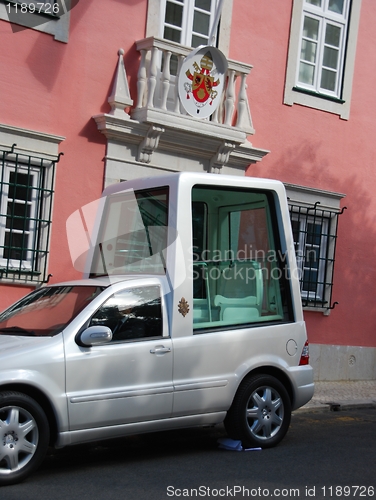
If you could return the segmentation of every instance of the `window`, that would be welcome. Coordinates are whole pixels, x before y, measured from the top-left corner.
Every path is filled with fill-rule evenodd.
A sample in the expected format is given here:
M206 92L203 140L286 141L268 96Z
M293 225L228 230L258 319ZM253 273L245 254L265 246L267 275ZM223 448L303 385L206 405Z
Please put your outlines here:
M12 151L0 151L0 277L14 280L43 282L47 281L47 263L53 192L52 188L54 175L55 162L41 158L32 157Z
M273 199L263 192L197 186L193 189L192 198L193 293L193 321L195 330L227 326L231 327L255 323L290 321L292 316L289 300L289 287L282 263L282 257L276 225Z
M70 9L74 7L78 2L78 0L0 0L0 19L6 20L12 23L12 31L19 31L26 28L33 29L53 35L56 40L68 43L70 18Z
M145 38L152 37L156 37L176 41L181 44L190 47L196 47L195 43L201 39L205 45L208 39L211 27L214 20L214 10L219 0L148 0L147 22ZM233 0L223 0L221 16L217 37L217 47L226 55L228 55L230 42L232 13ZM209 29L208 28L208 19L210 16Z
M0 334L20 336L53 336L59 333L104 289L103 287L89 286L55 286L51 287L43 287L39 288L22 299L0 314Z
M134 192L127 191L112 195L107 198L100 229L100 233L95 251L91 276L136 273L165 274L165 254L167 246L168 216L168 188L163 188Z
M349 39L356 40L358 29L361 1L341 0L294 0L290 36L290 41L284 103L290 105L297 103L338 114L345 119L349 118L350 103L356 43L348 44Z
M194 48L200 45L209 45L209 37L210 31L214 18L215 9L217 2L216 0L165 0L162 4L163 13L164 11L162 34L163 38L169 40Z
M210 32L214 19L215 9L217 0L164 0L161 4L162 13L161 18L162 23L161 30L161 36L165 39L187 46L195 48L201 45L209 45L209 38ZM170 71L171 75L177 75L178 69L178 60L177 56L173 54L170 60Z
M112 341L140 340L150 338L162 337L163 333L161 300L161 296L159 286L149 286L129 289L118 292L111 296L92 317L89 326L103 325L109 327L113 333Z
M301 288L302 299L304 307L327 309L333 308L332 301L333 274L334 268L338 218L340 212L319 208L320 203L316 203L313 207L304 207L290 204L290 215Z
M339 98L341 97L341 87L344 62L344 57L347 35L347 28L349 13L349 0L305 0L303 10L303 21L300 42L300 49L297 80L297 85L309 90Z

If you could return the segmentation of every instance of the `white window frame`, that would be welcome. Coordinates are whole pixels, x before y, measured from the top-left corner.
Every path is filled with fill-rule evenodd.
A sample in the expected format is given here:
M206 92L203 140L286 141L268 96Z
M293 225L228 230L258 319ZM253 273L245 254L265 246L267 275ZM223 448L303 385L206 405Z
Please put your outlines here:
M148 0L148 6L146 30L145 37L159 37L163 36L163 30L166 0ZM222 51L226 57L228 57L230 44L232 14L233 0L224 0L223 3L218 35L217 44L218 49ZM187 3L194 3L194 0L183 0Z
M341 99L341 88L344 63L344 56L346 44L349 15L349 0L344 0L343 11L342 15L334 13L328 10L328 4L329 0L321 0L323 6L317 7L309 3L305 0L303 7L303 12L301 28L299 51L299 60L297 66L296 86L301 88ZM330 90L322 87L321 82L323 70L327 69L324 65L324 61L325 49L330 46L325 42L327 26L334 26L340 30L340 37L338 51L337 65L335 69L327 68L332 72L336 74L335 90ZM314 19L318 24L318 39L310 39L304 36L304 25L306 19ZM300 68L300 64L305 64L313 68L314 76L313 85L299 80ZM302 50L302 45L304 41L316 45L315 57L315 61L309 61L303 60L301 56Z
M4 188L0 195L1 209L0 207L0 265L16 269L31 270L35 244L37 227L36 222L36 218L38 202L38 195L37 188L39 184L41 174L40 169L23 164L16 165L11 162L6 162L4 166L4 179L3 177ZM28 174L32 176L32 183L29 185L31 190L31 200L16 199L9 198L9 187L10 177L12 172L24 174ZM7 214L9 206L9 202L21 205L30 205L30 214L26 218L29 222L29 227L23 230L7 228L7 221L12 218L11 214L2 216L1 214ZM26 252L26 259L17 259L4 257L6 235L11 233L16 234L22 234L24 241L22 247L28 249Z
M29 216L31 223L29 230L32 245L27 246L32 250L23 261L15 259L5 259L2 251L0 258L0 284L9 283L16 285L39 285L48 279L48 259L51 233L50 226L47 222L52 213L52 199L55 181L53 163L57 163L59 156L59 145L66 138L42 132L8 125L0 123L0 150L7 152L6 156L1 158L1 166L8 178L16 163L19 172L22 168L22 173L28 171L33 174L33 195L31 199L34 209L38 203L37 212L32 210ZM1 214L6 214L8 195L6 183L7 179L3 178L3 190L0 194L0 204ZM0 243L3 247L5 237L4 233L5 217L0 217ZM31 255L33 251L39 260L36 269L31 269L32 260ZM32 239L38 230L38 242ZM37 227L37 222L31 219L38 219L42 227ZM42 197L39 190L37 193L37 187L43 190Z
M59 8L59 15L48 15L36 12L24 14L26 16L18 15L16 24L24 27L30 29L53 35L55 40L67 43L69 38L70 15L71 5L71 0L51 0L50 2L47 0L43 0L39 3L49 4L58 4ZM17 10L21 8L22 4L38 4L38 0L0 0L0 19L6 21L10 22L9 13L9 4L12 6L17 6ZM41 24L38 24L40 19Z
M346 195L342 193L327 191L309 187L285 183L291 219L309 222L324 223L323 233L321 244L321 252L319 256L321 267L319 270L318 281L324 285L320 285L316 293L302 290L303 308L306 310L323 313L325 315L329 315L335 299L332 295L332 290L337 231L337 221L332 218L340 217L345 207L341 209L341 201ZM305 255L305 234L300 233L298 251L296 256L298 268L302 274ZM323 214L315 216L315 208ZM320 306L321 302L326 305ZM303 276L300 274L299 279Z
M309 4L304 0L294 0L291 23L289 49L285 84L284 103L288 105L298 104L339 115L343 119L349 119L354 68L355 64L356 42L358 35L359 22L361 5L361 0L345 0L349 15L345 18ZM305 14L319 19L322 24L330 23L342 26L342 45L338 68L340 73L335 91L333 92L320 88L322 62L319 63L319 69L316 79L315 85L311 86L298 81L303 26ZM322 50L324 41L325 30L321 28L321 37L318 42L320 46L318 60L322 61ZM324 6L330 0L322 0Z
M196 35L206 39L207 43L203 43L199 45L209 45L209 36L212 28L215 15L215 10L219 0L211 0L211 5L209 27L207 36L204 34L193 31L194 15L196 11L206 14L209 12L195 6L195 0L162 0L160 6L161 10L160 19L160 29L159 36L164 39L164 30L166 26L174 29L180 31L181 35L179 44L187 46L192 46L192 38ZM166 22L166 8L168 2L179 5L183 8L182 25L180 26L171 25Z

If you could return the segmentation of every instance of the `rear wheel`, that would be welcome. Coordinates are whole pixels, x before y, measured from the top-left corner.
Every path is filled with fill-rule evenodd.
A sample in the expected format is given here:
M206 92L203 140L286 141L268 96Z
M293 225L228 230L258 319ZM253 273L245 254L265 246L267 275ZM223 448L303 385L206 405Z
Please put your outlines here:
M13 484L21 481L34 471L42 462L46 454L49 441L49 426L48 421L44 412L38 403L30 397L22 393L8 391L0 393L0 485L4 485Z
M277 445L283 438L287 432L291 418L291 404L289 396L284 386L274 377L267 375L256 375L253 377L245 380L240 386L225 420L225 427L230 437L241 440L244 447L257 447L268 448Z

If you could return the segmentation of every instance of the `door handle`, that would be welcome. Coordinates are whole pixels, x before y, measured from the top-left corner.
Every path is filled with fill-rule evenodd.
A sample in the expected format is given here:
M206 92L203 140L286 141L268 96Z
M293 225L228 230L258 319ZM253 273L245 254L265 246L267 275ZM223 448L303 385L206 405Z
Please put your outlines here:
M158 346L157 346L153 349L150 350L150 353L153 354L159 355L171 352L171 348L163 346L164 345L160 345Z

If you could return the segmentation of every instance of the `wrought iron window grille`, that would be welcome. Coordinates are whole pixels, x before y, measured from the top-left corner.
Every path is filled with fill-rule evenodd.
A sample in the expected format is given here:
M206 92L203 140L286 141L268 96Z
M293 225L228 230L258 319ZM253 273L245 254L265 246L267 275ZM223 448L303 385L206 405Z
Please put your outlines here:
M62 153L53 157L46 155L45 157L32 155L13 144L9 149L0 149L0 279L4 281L41 284L47 282L50 276L47 272L53 197L54 189L55 167Z
M299 273L303 307L315 308L327 310L333 309L339 302L332 302L332 296L336 246L337 240L338 219L347 207L339 211L319 207L320 203L318 200L313 206L305 206L289 203L290 217Z

